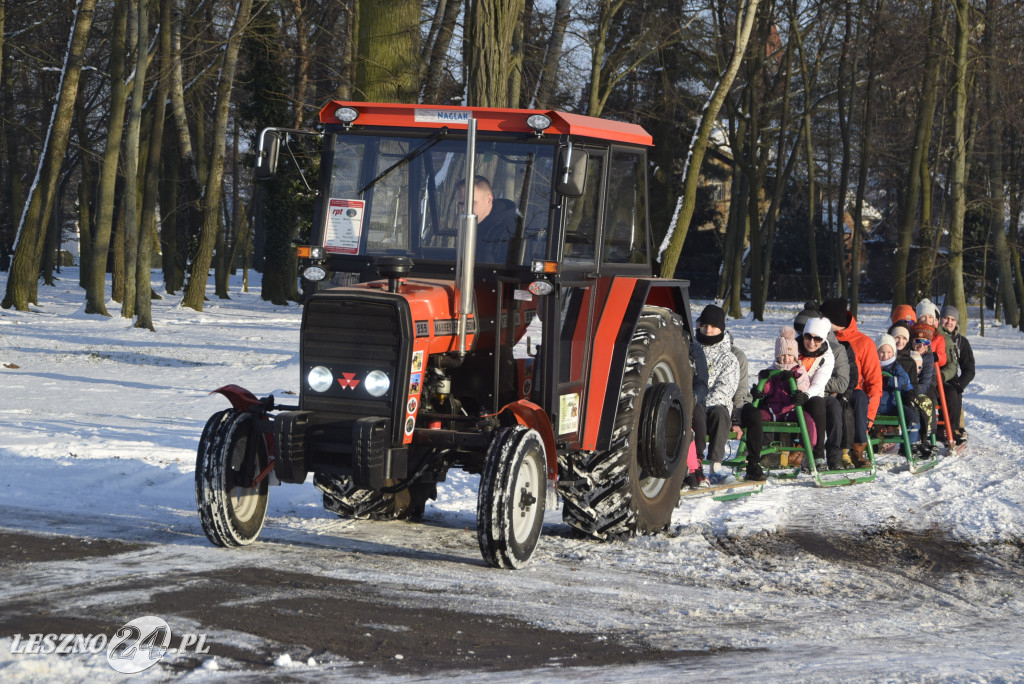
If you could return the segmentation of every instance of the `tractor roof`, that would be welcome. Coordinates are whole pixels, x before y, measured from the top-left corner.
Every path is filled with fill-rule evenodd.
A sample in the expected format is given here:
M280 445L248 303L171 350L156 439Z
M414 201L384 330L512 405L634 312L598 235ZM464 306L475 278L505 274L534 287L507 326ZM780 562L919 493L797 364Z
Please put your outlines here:
M557 135L572 135L623 143L649 146L653 144L652 137L639 125L552 110L537 110L385 103L346 102L334 100L327 103L320 111L320 122L326 124L339 124L344 123L335 117L335 111L340 107L351 107L359 113L356 123L360 125L402 128L436 128L440 125L458 126L465 125L470 115L477 120L478 130L531 133L533 129L527 125L527 117L536 114L542 114L550 118L552 125L544 132Z

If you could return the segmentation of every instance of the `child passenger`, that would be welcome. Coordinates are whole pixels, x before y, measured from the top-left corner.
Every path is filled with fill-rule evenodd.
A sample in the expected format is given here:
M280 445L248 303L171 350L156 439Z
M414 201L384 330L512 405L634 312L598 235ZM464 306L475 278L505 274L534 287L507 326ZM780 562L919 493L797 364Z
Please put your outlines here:
M811 385L811 377L800 361L795 329L790 326L783 326L775 343L775 361L772 366L759 372L758 377L766 382L757 394L762 400L759 405L763 420L776 422L796 421L796 406L802 406L808 399L807 393ZM814 422L805 411L805 420L811 445L815 444L817 435ZM796 392L791 392L790 378L794 379L796 386ZM772 371L786 371L772 376Z
M891 334L882 334L877 341L877 348L883 373L888 373L891 377L883 377L883 391L878 410L878 415L898 415L897 400L897 393L901 394L900 399L905 407L904 414L911 441L915 443L918 439L916 412L910 409L911 403L915 397L913 384L907 372L901 364L897 362L897 342Z

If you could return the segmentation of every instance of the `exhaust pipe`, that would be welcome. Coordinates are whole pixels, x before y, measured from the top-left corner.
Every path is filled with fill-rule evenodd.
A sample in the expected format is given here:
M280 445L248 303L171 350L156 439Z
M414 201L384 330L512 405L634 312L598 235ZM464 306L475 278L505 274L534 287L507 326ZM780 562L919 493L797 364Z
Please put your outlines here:
M472 312L472 305L478 218L473 211L473 200L475 196L475 154L477 130L477 122L475 118L468 118L465 197L466 213L462 215L463 229L459 239L459 254L456 269L456 308L458 315L458 349L457 354L460 360L465 357L468 315Z

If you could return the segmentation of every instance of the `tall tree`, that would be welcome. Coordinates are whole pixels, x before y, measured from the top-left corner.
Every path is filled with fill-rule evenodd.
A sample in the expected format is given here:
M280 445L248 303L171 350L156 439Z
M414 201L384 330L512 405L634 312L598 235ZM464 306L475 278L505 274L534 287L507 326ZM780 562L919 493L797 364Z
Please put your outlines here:
M956 34L954 48L954 61L955 77L953 83L954 94L953 115L953 148L951 162L951 211L949 227L950 242L949 251L949 267L950 277L946 300L961 311L967 310L963 278L964 219L966 214L968 81L968 48L970 32L970 0L953 0L956 20Z
M1018 323L1019 311L1006 236L1006 215L1003 166L1004 162L1003 154L1004 122L999 99L999 90L1002 85L997 30L999 25L1001 5L1000 0L986 0L984 38L987 67L987 90L986 95L989 118L988 136L989 196L991 201L990 224L993 246L998 265L999 283L999 296L1003 302L1004 321L1015 328ZM965 320L966 311L962 308L960 320Z
M220 222L223 169L226 152L227 125L232 91L240 46L252 10L252 0L240 0L224 53L214 112L214 125L211 135L213 145L204 192L202 218L199 245L189 273L189 280L185 295L182 300L182 305L202 312L208 275Z
M122 317L134 319L136 283L135 272L139 252L138 248L140 227L139 213L139 160L143 102L145 94L146 73L148 64L149 22L148 0L136 0L135 11L129 14L129 35L134 36L135 74L127 129L124 141L124 159L126 182L124 197L124 218L125 270L124 293L122 304Z
M674 277L676 267L696 205L696 194L700 171L712 129L725 99L739 70L756 17L759 0L745 0L740 7L735 26L734 47L731 59L717 86L712 92L704 109L689 148L689 154L683 175L683 189L674 225L667 236L663 252L661 273L662 277Z
M559 64L562 56L566 29L569 21L571 5L569 0L556 0L553 26L546 47L542 71L539 77L534 106L541 108L547 108L552 106L559 73Z
M928 28L927 44L918 106L915 120L913 145L908 164L905 191L902 199L898 221L898 238L894 270L894 304L903 304L908 302L907 286L910 251L924 183L928 182L927 173L922 173L922 169L927 169L929 154L928 150L934 119L937 96L939 67L941 59L940 44L942 36L942 0L932 0Z
M444 78L446 61L462 6L462 0L439 0L427 39L422 46L421 59L426 66L422 90L422 101L430 103L440 102L444 89Z
M467 31L467 43L469 63L469 75L467 104L474 106L504 107L519 106L519 91L511 92L510 87L516 60L513 49L513 39L523 13L524 0L469 0L469 27Z
M418 94L420 81L419 46L420 3L414 0L358 0L359 47L354 90L354 96L362 100L373 102L415 102Z
M152 102L152 113L145 172L139 239L139 256L136 273L135 327L155 330L152 319L151 294L152 255L155 247L156 209L158 196L159 174L162 164L166 104L170 90L171 40L170 30L173 0L159 0L158 64L159 68L157 84Z
M27 311L29 303L37 303L37 287L43 247L51 215L68 141L86 48L97 0L79 0L76 6L56 100L44 148L23 214L19 223L12 266L2 304L3 308L15 307L18 311Z

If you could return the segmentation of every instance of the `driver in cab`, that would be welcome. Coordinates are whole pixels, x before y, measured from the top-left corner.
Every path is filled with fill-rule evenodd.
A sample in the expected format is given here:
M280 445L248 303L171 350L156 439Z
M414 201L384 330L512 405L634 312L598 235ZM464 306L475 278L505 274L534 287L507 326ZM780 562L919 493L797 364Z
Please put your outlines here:
M476 257L478 261L489 263L507 263L509 242L516 236L517 208L512 200L494 197L491 185L487 178L477 175L474 181L474 198L472 212L476 214L478 220ZM458 188L458 208L460 213L465 212L465 182L461 181Z

